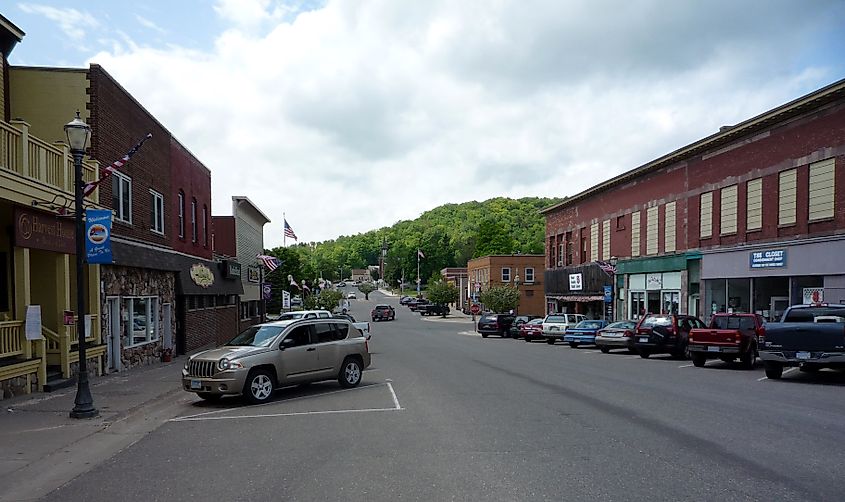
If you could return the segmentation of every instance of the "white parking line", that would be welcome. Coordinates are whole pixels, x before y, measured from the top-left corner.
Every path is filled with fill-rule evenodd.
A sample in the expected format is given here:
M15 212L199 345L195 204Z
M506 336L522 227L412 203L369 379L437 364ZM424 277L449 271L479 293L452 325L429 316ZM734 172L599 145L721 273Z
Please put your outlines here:
M692 364L688 364L684 365L678 366L678 368L685 368L695 366Z
M783 371L784 376L785 375L794 371L796 371L800 368L796 367L792 367ZM765 376L756 380L759 381L757 382L766 380L769 378Z

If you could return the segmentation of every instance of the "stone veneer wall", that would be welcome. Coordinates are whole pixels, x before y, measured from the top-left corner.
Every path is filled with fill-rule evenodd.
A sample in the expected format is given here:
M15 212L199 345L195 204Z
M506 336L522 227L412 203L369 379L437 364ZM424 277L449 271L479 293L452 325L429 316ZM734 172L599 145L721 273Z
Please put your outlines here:
M109 265L103 265L101 269L101 279L103 283L102 306L103 317L102 328L102 334L105 343L109 318L107 297L157 296L159 300L159 323L161 323L161 306L166 303L170 303L175 313L175 283L176 277L174 272ZM161 339L157 341L131 348L121 348L121 366L126 369L136 366L151 364L160 360L161 350ZM171 315L171 334L176 332L176 315ZM123 304L121 300L121 313L123 310ZM108 367L108 353L107 355L106 367Z
M0 381L0 400L11 398L25 394L26 386L26 375ZM37 373L31 374L31 392L39 392Z

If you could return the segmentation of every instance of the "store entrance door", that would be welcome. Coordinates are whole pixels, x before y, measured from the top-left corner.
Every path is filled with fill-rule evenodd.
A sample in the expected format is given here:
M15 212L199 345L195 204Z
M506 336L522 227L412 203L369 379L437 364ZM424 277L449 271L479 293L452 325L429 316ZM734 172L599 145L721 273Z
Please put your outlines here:
M789 305L789 297L771 297L771 301L769 313L769 322L779 322L784 312Z

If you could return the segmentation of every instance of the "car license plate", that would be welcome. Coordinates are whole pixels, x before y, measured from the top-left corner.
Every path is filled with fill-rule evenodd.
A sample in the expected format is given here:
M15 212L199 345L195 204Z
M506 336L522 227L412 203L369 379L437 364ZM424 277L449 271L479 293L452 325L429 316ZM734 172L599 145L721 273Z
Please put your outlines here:
M798 359L807 360L805 359L810 359L811 355L810 352L796 352L796 358Z
M639 339L639 343L647 343L649 342L649 338L647 337L642 337L640 338Z
M716 346L708 346L707 350L710 352L720 352L720 347Z
M190 388L193 389L202 389L202 382L199 380L191 380L190 384Z

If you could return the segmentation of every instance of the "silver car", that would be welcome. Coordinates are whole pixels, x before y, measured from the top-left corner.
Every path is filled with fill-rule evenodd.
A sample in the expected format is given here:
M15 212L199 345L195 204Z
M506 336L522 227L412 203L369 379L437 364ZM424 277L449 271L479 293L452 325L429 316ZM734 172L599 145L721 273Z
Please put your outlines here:
M197 353L189 358L182 371L183 389L207 400L215 400L226 394L243 395L251 404L265 403L271 398L274 390L281 387L324 380L337 379L343 388L356 387L360 382L363 370L371 364L371 358L366 337L348 321L340 319L306 319L279 321L252 326L221 347Z

